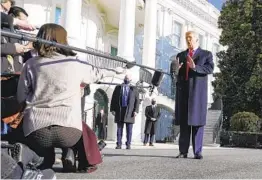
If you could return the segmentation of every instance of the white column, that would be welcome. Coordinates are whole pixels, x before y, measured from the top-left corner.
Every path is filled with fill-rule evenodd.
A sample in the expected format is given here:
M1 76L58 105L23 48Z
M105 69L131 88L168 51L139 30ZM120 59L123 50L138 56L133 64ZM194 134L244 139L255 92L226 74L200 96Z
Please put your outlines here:
M212 43L213 45L212 39L212 35L208 33L206 33L206 40L207 38L206 45L206 50L208 50L212 52Z
M207 50L207 39L208 41L206 34L206 32L203 36L203 49Z
M166 27L165 27L166 13L166 9L163 5L161 8L162 19L160 24L159 24L161 27L161 32L160 36L164 37L165 35L165 31Z
M88 126L93 127L93 117L94 119L93 115L94 115L93 113L94 109L92 109L94 106L94 95L96 91L96 89L97 89L95 85L90 85L90 89L91 91L89 95L85 97L85 104L84 109L87 113L86 114L86 121L87 125L90 125Z
M171 35L172 27L172 22L173 24L172 19L172 13L171 9L165 9L164 12L164 26L163 30L164 28L163 36L167 36Z
M134 55L133 57L134 48L134 44L135 24L135 13L136 1L134 0L121 0L120 17L119 24L118 43L118 56L119 56L126 59L130 61L134 61Z
M187 25L185 24L183 24L182 27L181 42L181 48L183 49L187 49L186 39Z
M142 64L145 65L152 67L155 67L155 62L156 42L156 24L157 4L157 0L147 0L146 3L145 8L145 12L144 31L143 50L143 55Z
M68 36L68 40L70 45L81 47L82 43L81 41L80 43L81 38L80 38L81 20L81 14L82 0L67 0L66 2L65 21L65 29L67 30Z
M210 107L212 102L213 102L212 91L212 83L211 83L213 79L213 75L211 74L212 75L208 75L208 108ZM212 51L213 46L212 35L210 33L206 33L206 50L213 52Z
M142 102L139 107L139 113L138 113L136 118L135 119L135 124L133 125L132 140L134 142L142 142L142 137L143 133L142 128L142 116L144 115L143 113L143 109Z

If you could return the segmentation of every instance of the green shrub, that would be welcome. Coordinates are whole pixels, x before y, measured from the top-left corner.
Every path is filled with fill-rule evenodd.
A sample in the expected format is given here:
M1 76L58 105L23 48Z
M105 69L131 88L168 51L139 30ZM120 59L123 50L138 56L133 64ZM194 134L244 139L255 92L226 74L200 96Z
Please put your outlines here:
M230 120L230 127L232 131L252 132L258 132L260 130L259 123L259 117L254 114L255 113L247 112L240 112L233 115Z

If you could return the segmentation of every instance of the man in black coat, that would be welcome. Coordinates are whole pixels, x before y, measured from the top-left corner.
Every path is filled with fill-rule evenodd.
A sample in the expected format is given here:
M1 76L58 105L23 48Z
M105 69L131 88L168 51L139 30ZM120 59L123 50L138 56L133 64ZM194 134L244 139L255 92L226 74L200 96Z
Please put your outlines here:
M98 135L99 139L101 139L106 140L107 134L107 129L106 131L108 120L106 113L105 115L103 108L102 110L101 108L100 113L98 113L96 120L96 126L98 129Z
M122 140L123 130L124 124L126 124L126 149L131 149L132 129L135 122L135 118L139 111L139 95L137 90L136 87L130 85L130 83L131 79L129 75L126 75L124 81L124 82L121 86L119 85L115 87L112 97L111 102L110 110L115 117L115 123L117 123L117 144L116 149L121 149L122 144Z
M160 110L157 106L156 104L156 100L153 98L151 102L152 105L146 107L145 112L146 119L145 128L145 132L144 130L145 136L144 141L144 145L145 147L148 142L149 138L150 135L150 139L149 146L153 146L154 136L156 131L157 125L157 121L159 118L161 114L160 115Z

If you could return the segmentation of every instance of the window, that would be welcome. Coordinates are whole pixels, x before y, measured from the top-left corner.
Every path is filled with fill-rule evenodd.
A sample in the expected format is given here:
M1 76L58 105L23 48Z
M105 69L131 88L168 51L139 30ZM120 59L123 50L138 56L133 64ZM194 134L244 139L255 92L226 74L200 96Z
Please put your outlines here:
M181 37L182 25L179 23L174 21L172 27L172 45L176 47L177 48L179 48L181 43Z
M204 42L203 37L204 39L203 35L199 34L199 46L202 48L206 48L204 46Z
M60 7L56 7L55 12L55 23L61 25L61 8Z
M111 47L111 55L113 56L117 56L118 50L118 49L112 46Z

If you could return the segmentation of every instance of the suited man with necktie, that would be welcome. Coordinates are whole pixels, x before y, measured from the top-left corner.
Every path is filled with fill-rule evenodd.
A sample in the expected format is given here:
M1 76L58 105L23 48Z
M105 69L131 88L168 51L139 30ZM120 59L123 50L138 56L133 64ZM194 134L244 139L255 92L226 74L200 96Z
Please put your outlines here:
M122 139L124 124L126 125L126 149L131 149L132 131L133 125L135 122L135 118L139 111L139 95L136 87L130 85L131 78L130 75L126 75L124 81L125 82L121 85L116 86L113 93L111 101L110 109L111 113L115 116L115 123L117 123L117 143L116 149L121 149L122 147Z
M148 142L148 141L150 137L149 146L153 146L154 136L156 131L157 125L157 121L159 118L161 114L160 115L160 110L157 105L156 103L156 99L154 97L151 102L151 105L146 107L145 112L146 119L145 128L145 132L144 130L145 136L144 141L144 145L145 147Z
M201 49L199 46L198 34L194 31L190 31L186 33L186 40L188 49L178 54L176 60L174 60L177 65L179 70L177 75L175 109L175 125L180 125L179 151L180 152L177 158L187 158L188 151L190 144L190 137L192 134L192 141L194 157L196 159L203 159L202 151L204 128L206 124L207 104L208 78L208 74L213 74L214 65L213 60L212 53L206 50Z

